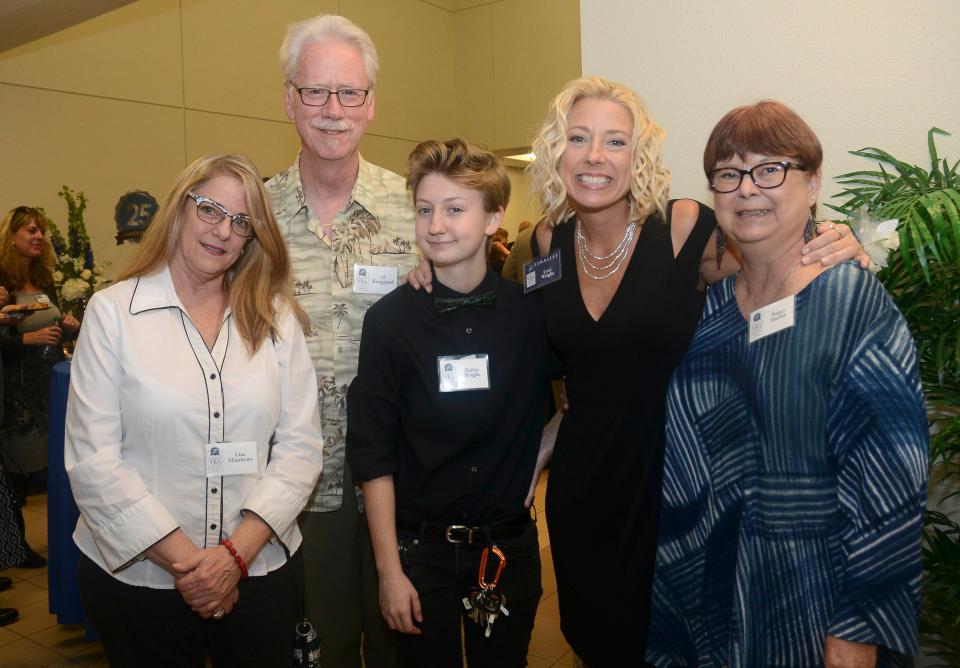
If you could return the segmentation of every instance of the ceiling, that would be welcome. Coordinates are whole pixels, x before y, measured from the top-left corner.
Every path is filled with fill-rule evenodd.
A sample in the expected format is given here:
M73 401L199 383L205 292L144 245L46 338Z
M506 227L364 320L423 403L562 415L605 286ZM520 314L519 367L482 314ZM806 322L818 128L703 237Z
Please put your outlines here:
M132 2L133 0L1 0L0 5L0 53L79 23Z

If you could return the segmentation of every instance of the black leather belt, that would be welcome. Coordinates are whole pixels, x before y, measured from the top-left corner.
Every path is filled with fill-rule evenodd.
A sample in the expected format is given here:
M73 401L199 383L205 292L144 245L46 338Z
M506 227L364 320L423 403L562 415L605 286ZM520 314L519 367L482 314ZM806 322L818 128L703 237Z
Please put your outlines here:
M463 543L470 544L518 537L524 532L532 520L529 514L523 514L507 520L486 526L444 525L423 521L407 519L398 517L397 522L397 527L404 530L419 534L425 537L440 538L454 544Z

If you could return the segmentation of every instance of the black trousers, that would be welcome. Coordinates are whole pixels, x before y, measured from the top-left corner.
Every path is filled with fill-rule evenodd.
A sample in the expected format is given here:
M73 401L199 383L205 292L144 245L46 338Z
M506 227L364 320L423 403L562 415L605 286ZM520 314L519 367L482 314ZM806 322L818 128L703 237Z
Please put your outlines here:
M468 617L462 600L469 588L477 584L480 561L484 544L452 544L441 538L426 537L410 531L398 530L404 570L418 592L422 610L421 635L397 634L398 655L402 668L461 668L464 647L469 668L521 668L525 666L529 643L541 594L541 567L536 525L531 521L519 537L494 542L506 554L507 562L496 589L505 596L509 616L499 615L489 638L484 638L484 628ZM488 566L488 581L494 575L496 559L491 553Z
M231 613L219 621L203 619L191 610L175 589L157 589L130 585L117 580L83 554L78 567L80 592L86 614L97 632L108 656L111 668L205 668L205 656L209 655L214 667L287 668L292 664L294 626L302 617L302 557L298 551L284 566L264 576L251 577L239 583L239 601Z

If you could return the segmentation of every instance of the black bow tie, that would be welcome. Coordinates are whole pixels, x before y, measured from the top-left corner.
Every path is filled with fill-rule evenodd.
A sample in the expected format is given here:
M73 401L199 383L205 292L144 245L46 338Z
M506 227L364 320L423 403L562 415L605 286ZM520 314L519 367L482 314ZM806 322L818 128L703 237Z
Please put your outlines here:
M471 296L448 298L437 298L433 301L438 313L447 313L463 307L475 306L488 307L494 307L496 303L496 295L495 291L491 291Z

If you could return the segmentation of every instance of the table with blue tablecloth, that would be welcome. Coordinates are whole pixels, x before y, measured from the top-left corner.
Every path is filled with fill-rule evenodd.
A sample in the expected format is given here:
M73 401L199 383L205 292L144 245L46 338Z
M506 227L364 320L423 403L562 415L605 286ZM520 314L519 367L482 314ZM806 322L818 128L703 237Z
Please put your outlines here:
M85 624L88 638L95 639L94 631L86 619L81 602L77 579L77 567L80 553L72 538L79 515L64 466L64 441L66 410L70 377L70 361L64 361L54 365L50 387L48 442L48 564L49 611L56 616L59 624Z

